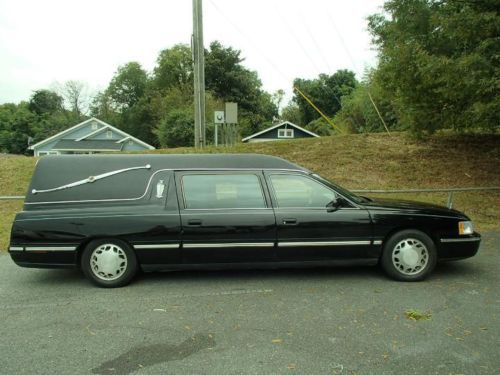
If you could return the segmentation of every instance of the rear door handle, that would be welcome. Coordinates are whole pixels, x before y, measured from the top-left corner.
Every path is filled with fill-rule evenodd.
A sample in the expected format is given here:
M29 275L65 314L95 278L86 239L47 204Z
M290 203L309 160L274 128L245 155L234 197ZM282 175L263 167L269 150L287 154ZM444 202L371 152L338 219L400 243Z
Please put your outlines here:
M282 222L283 222L284 225L296 225L297 223L297 219L293 218L284 218Z
M190 226L201 226L202 222L202 220L200 219L190 219L187 224Z

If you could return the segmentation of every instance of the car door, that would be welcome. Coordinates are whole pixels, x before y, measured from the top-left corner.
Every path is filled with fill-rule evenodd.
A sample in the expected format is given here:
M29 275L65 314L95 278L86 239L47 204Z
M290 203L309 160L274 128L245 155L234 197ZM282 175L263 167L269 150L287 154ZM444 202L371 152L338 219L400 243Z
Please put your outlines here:
M174 176L172 170L159 170L152 175L148 183L149 189L146 193L140 205L124 207L130 214L118 221L117 218L113 218L114 224L112 228L120 233L125 231L126 235L120 236L133 245L138 259L145 270L163 269L163 265L181 263L181 225L177 198L175 189ZM107 227L105 222L96 221L93 225Z
M276 225L274 213L270 203L270 198L264 183L263 171L185 171L176 172L175 176L179 200L182 230L182 254L184 263L192 264L213 263L253 263L274 261L275 257Z
M307 174L298 172L276 172L268 171L265 176L270 187L277 225L277 258L281 261L315 261L349 259L361 259L373 257L372 251L372 232L369 212L346 199L333 189ZM336 199L342 202L337 208L328 209L327 205Z

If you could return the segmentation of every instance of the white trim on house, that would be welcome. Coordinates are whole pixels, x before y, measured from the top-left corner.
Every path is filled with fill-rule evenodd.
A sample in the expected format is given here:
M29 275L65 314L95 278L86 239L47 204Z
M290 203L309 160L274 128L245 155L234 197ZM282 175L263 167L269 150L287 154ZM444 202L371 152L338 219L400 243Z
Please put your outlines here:
M124 142L128 140L130 140L130 136L128 136L122 139L117 141L116 143L120 143Z
M80 152L80 151L85 152L99 152L103 151L110 152L119 152L122 150L120 149L59 149L59 148L56 150L61 151Z
M37 155L34 156L44 156L55 155L59 155L60 153L59 151L55 151L52 150L48 151L37 151Z
M87 124L92 121L96 121L105 127L109 128L116 132L120 135L124 137L128 137L132 140L151 150L156 148L134 137L129 134L124 132L105 122L96 118L92 117L92 118L86 120L74 126L46 139L35 144L30 146L28 149L32 150L49 142L73 131ZM97 130L104 129L101 128Z
M281 126L285 124L289 125L306 133L314 137L320 137L320 136L314 133L299 126L288 121L284 121L261 131L253 134L247 137L242 139L242 143L243 142L247 141L255 137L270 131Z
M108 126L104 126L84 136L77 139L75 140L77 141L81 141L90 137L98 134L108 128L110 127Z
M29 146L29 148L27 149L34 150L34 148L35 148L45 144L57 138L81 127L87 123L91 120L98 120L94 118L90 118L92 119L86 120L74 126L63 131L52 136L33 145Z

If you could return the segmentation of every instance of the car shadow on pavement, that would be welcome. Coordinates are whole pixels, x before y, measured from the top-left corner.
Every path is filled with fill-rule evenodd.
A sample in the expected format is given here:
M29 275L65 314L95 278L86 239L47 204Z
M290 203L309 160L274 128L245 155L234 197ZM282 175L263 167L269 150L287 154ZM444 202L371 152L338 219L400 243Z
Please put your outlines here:
M283 269L253 269L223 270L198 270L145 273L141 271L131 283L140 285L172 282L172 281L191 284L202 282L204 284L231 281L258 281L273 282L277 281L292 282L299 282L306 279L310 281L369 282L390 280L378 266L348 266L342 267L297 268ZM23 283L30 283L49 286L54 285L80 286L91 285L85 278L81 271L73 269L40 269L38 270L25 270L20 277L24 278ZM438 264L428 280L444 280L457 281L480 275L485 273L480 264L470 261L461 261L457 262L447 262Z
M206 284L208 282L217 282L234 280L239 281L284 281L289 282L300 281L306 279L312 281L362 281L369 282L386 280L391 281L385 274L381 268L377 266L347 266L342 267L299 268L287 269L269 269L249 270L245 269L235 270L222 270L218 271L208 270L143 273L136 278L134 283L149 283L174 281L186 283L196 283L201 281ZM439 263L434 271L430 276L429 280L437 279L454 281L468 277L482 272L479 266L470 263L458 262Z
M50 286L54 285L61 286L59 285L78 286L88 284L88 282L81 271L74 269L27 269L22 271L24 272L19 276L24 278L23 283L33 283L31 284Z

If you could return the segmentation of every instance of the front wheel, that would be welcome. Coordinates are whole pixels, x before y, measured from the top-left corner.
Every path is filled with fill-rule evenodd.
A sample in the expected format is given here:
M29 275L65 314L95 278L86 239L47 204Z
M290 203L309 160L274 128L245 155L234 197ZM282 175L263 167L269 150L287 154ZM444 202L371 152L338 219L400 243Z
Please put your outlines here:
M101 287L106 287L111 288L124 286L128 284L136 274L138 266L134 251L128 244L120 240L112 239L93 240L86 246L81 259L81 267L86 277L95 284Z
M431 238L426 234L418 230L404 230L394 234L386 241L381 259L381 265L385 272L392 278L402 281L419 281L424 279L431 273L435 266L437 261L437 257L435 245Z

